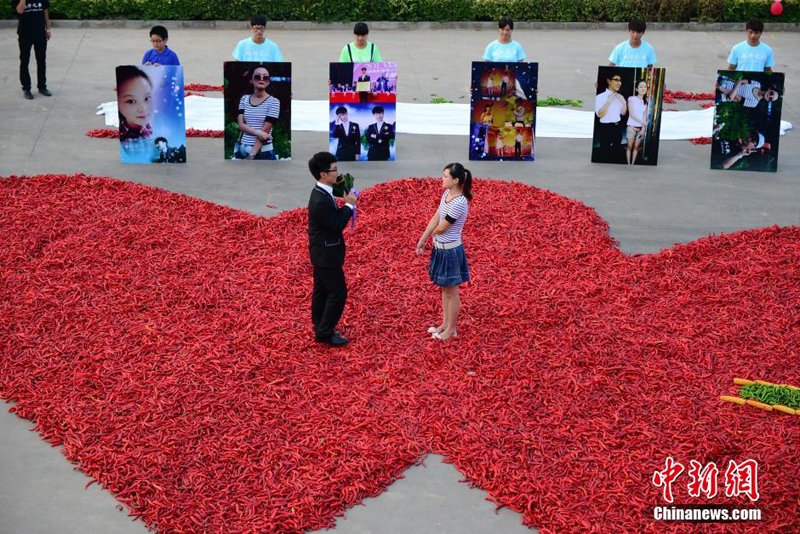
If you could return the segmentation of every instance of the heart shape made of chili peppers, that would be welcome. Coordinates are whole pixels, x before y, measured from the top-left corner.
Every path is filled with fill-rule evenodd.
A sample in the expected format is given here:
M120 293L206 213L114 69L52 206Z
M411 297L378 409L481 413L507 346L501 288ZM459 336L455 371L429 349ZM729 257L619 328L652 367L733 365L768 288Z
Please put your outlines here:
M443 344L429 338L425 329L437 321L439 295L426 276L427 257L414 256L414 244L440 197L437 180L411 179L385 183L363 192L357 230L348 236L347 275L350 295L343 323L353 343L337 351L313 343L308 319L311 273L306 247L306 210L298 209L265 219L192 198L104 177L50 175L0 179L0 397L16 402L13 412L36 423L36 430L151 527L164 531L291 532L331 526L342 511L379 492L430 451L442 454L493 501L523 513L523 522L546 532L585 530L663 531L671 526L651 521L647 507L664 502L650 479L669 455L682 463L757 459L762 507L768 510L758 530L798 530L797 439L800 419L719 404L718 395L731 392L731 377L742 376L796 384L800 340L800 229L775 227L707 238L652 255L629 257L618 250L596 212L578 202L517 183L478 180L464 237L473 280L463 291L458 340ZM684 486L675 485L676 502L710 502L689 497Z

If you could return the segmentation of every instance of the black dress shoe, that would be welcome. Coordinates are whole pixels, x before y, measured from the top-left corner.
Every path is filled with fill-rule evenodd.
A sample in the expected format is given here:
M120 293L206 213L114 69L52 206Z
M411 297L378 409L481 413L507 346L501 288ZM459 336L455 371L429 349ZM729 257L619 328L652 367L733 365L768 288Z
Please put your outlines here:
M328 344L334 347L339 347L344 345L348 343L348 340L337 333L335 333L332 337L326 340L324 339L316 338L316 342L324 343Z
M40 88L38 92L44 96L48 97L52 96L52 93L46 88Z
M24 95L24 99L25 98L29 100L33 100L33 95L30 90L23 90Z

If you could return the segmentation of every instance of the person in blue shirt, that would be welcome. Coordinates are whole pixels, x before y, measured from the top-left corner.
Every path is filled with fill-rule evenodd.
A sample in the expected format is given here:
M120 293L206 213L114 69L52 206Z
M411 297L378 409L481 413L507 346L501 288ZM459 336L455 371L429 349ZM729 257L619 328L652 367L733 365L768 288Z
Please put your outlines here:
M728 59L728 70L772 72L772 67L775 65L772 48L760 41L764 28L763 22L758 19L750 19L746 24L746 33L747 39L733 46Z
M483 57L484 60L492 62L522 62L526 57L525 53L521 45L517 42L512 40L512 35L514 27L514 21L507 17L502 17L499 22L499 38L487 45Z
M266 38L264 34L266 29L266 18L263 16L256 16L251 19L250 23L251 27L252 37L240 41L235 48L232 55L237 61L258 62L283 62L284 59L277 44Z
M144 55L142 61L142 65L152 65L156 66L165 65L181 65L178 56L167 46L168 38L168 32L166 28L162 26L154 26L150 31L150 38L153 48L147 51Z
M656 62L656 55L653 47L647 42L642 39L646 29L646 23L641 20L634 20L629 22L628 27L630 38L618 44L613 50L609 58L609 66L648 68L653 66Z

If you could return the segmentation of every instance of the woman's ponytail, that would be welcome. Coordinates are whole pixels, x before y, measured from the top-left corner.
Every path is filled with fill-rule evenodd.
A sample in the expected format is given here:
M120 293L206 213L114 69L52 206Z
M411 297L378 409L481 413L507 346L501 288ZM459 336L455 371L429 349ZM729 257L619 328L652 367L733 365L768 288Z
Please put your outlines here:
M464 181L462 185L462 192L465 197L468 201L471 201L473 197L472 192L472 175L469 169L464 168L464 175L465 173Z

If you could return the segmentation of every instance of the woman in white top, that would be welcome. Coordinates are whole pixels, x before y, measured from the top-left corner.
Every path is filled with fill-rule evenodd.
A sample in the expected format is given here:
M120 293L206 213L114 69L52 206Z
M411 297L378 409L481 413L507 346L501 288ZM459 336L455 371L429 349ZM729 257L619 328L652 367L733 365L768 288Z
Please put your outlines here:
M641 143L645 135L649 108L647 95L648 87L645 80L640 80L635 88L635 94L628 98L628 109L629 113L626 132L627 140L627 145L626 152L628 165L633 165L637 158Z
M525 52L520 44L512 39L514 24L513 20L507 17L502 17L499 22L499 38L487 45L483 57L484 60L492 62L522 62L526 57Z
M457 336L457 321L460 311L459 285L470 280L466 256L461 240L461 234L468 215L468 201L472 199L472 173L459 163L451 163L444 167L442 181L442 185L445 190L441 198L439 207L430 220L426 229L416 245L416 254L422 254L427 240L432 234L434 246L429 266L429 275L434 284L442 288L442 311L443 319L441 325L430 327L428 331L434 339L444 341Z

